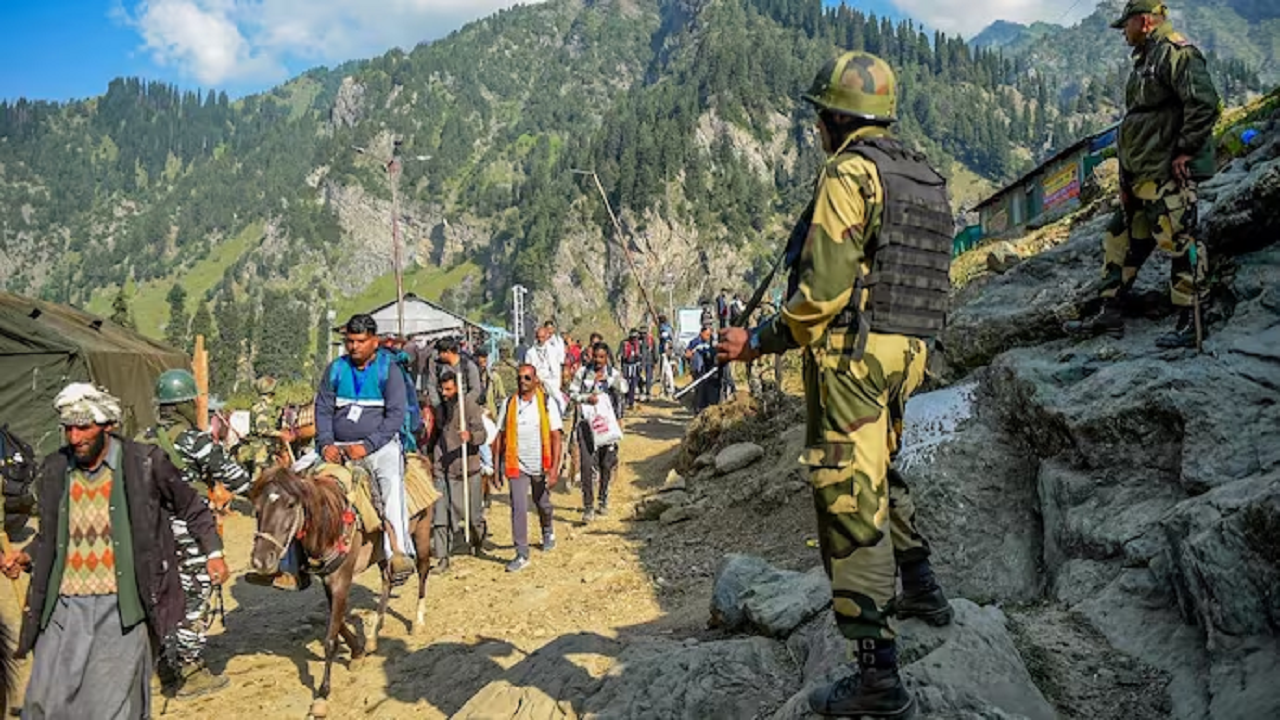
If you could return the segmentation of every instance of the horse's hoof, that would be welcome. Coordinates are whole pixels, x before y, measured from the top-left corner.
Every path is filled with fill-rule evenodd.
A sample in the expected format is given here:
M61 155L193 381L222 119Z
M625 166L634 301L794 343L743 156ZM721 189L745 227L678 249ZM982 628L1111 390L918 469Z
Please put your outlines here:
M326 718L328 714L328 706L327 699L319 698L313 701L308 715L312 718Z

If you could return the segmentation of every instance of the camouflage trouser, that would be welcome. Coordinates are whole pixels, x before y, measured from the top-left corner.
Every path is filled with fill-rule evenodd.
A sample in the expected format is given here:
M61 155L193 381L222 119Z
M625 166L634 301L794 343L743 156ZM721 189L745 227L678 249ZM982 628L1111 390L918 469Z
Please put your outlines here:
M213 587L206 568L207 559L182 520L172 519L171 523L178 551L180 580L186 601L184 620L177 630L164 639L162 651L163 660L174 669L199 662L204 647L207 641L206 634L212 624L214 614L211 602Z
M1191 306L1198 286L1202 300L1207 297L1207 257L1204 245L1192 236L1197 220L1197 192L1193 181L1182 185L1172 180L1160 185L1153 181L1138 182L1129 192L1127 200L1111 219L1103 239L1104 259L1102 297L1111 298L1121 296L1130 290L1142 265L1156 248L1172 257L1170 287L1171 301L1178 306ZM1193 267L1190 250L1195 245L1197 266Z
M805 380L809 409L809 446L801 459L810 469L824 567L831 580L837 626L848 639L894 639L884 611L894 595L897 563L928 559L930 546L915 526L915 510L908 487L890 467L898 451L907 399L923 380L927 352L923 341L913 337L870 333L863 359L855 361L837 352L806 353Z

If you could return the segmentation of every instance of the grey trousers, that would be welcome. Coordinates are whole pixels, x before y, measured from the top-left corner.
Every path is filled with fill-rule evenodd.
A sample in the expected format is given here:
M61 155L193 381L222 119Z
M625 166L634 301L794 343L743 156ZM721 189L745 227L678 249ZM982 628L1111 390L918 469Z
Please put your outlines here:
M152 645L145 621L127 630L121 627L116 595L60 597L48 625L38 638L33 651L32 669L21 716L27 720L66 720L82 718L96 720L145 720L150 718L150 678L152 670Z

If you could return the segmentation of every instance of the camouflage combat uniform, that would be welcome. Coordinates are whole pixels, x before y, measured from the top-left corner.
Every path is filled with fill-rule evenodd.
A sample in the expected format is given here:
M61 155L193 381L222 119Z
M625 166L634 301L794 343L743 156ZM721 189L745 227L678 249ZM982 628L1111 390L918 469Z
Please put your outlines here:
M249 444L251 454L248 460L252 465L254 476L272 464L278 435L277 422L279 411L270 395L263 395L251 406L251 439Z
M779 313L751 331L750 346L767 355L802 346L807 417L805 447L800 461L809 468L823 565L830 579L837 627L851 643L859 674L813 690L809 708L823 715L905 717L914 705L899 676L895 634L887 617L920 617L939 625L952 621L952 610L931 572L929 543L915 526L915 512L909 487L891 467L901 441L906 402L923 381L927 355L926 340L944 325L951 249L952 220L944 181L921 156L902 145L887 131L896 110L893 73L883 59L855 51L829 62L820 72L805 99L818 108L828 157L815 184L813 200L789 242L785 257L792 271L787 301ZM903 595L894 597L899 570L903 583Z
M1192 308L1198 290L1202 303L1208 300L1207 255L1204 244L1192 236L1197 223L1197 185L1216 172L1212 132L1220 113L1220 102L1201 52L1166 21L1153 30L1144 43L1133 49L1133 66L1126 87L1126 112L1118 133L1121 191L1121 206L1109 221L1102 243L1104 259L1100 292L1105 307L1099 318L1066 326L1071 332L1122 334L1121 304L1149 255L1157 248L1171 257L1170 299L1177 308ZM1174 347L1190 344L1189 313L1184 311L1177 331L1160 339L1161 346ZM1159 10L1156 0L1132 0L1113 27L1121 27L1130 15ZM1174 176L1172 161L1182 155L1189 156L1190 179L1183 181Z
M163 640L162 658L174 668L198 664L214 615L211 601L213 588L206 566L207 561L182 520L171 519L172 527L180 560L179 572L182 586L187 602L184 622L175 633ZM194 428L186 419L165 413L158 426L148 429L140 439L163 448L188 483L221 483L232 493L242 495L249 490L250 475L228 456L210 434Z
M895 588L895 563L929 558L929 544L913 523L915 512L909 488L889 468L899 446L906 401L922 382L927 356L926 344L920 338L869 332L861 359L851 357L859 335L857 324L837 324L855 292L849 278L871 273L866 251L880 229L884 200L883 187L875 163L847 147L860 140L888 136L885 130L866 128L855 133L844 146L828 160L817 183L811 227L799 259L799 291L760 333L760 350L774 353L794 344L804 347L804 385L807 404L806 447L800 461L810 468L823 560L832 581L837 624L848 639L895 637L884 613ZM865 290L859 304L865 306Z

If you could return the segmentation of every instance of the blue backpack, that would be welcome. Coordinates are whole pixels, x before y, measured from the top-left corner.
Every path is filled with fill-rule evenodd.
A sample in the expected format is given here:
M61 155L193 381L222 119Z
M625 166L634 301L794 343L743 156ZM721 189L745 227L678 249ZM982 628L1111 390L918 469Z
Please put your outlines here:
M423 417L414 382L408 368L411 359L402 350L394 354L380 347L378 351L379 357L375 359L381 369L379 383L385 397L386 385L394 368L404 384L406 400L406 412L405 419L399 432L399 437L404 453L418 452L417 435L423 427ZM335 362L331 365L329 380L332 387L337 389L339 384L338 374L341 363Z

